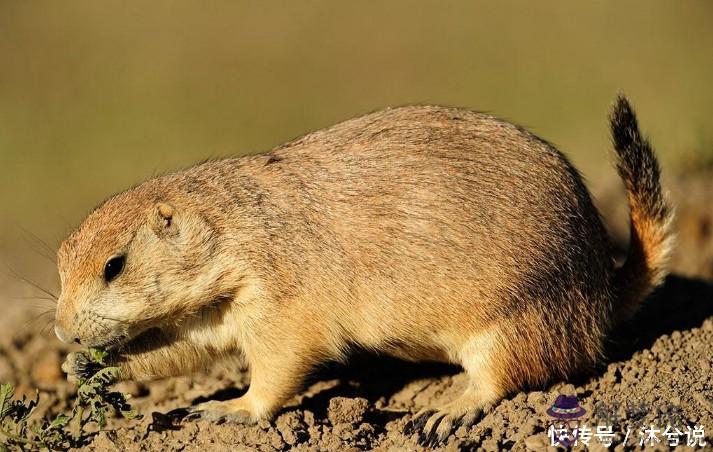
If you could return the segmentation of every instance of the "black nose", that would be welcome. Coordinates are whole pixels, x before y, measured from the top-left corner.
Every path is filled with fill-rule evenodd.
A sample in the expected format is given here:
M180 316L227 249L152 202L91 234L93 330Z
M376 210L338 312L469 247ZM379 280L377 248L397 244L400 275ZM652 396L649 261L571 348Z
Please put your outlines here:
M76 344L81 344L81 342L79 338L75 338L74 341Z

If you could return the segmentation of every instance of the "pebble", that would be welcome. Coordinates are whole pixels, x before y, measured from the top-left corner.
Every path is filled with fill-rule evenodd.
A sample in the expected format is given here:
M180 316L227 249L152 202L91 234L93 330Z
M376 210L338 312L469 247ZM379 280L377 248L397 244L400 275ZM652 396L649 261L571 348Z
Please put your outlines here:
M525 445L528 450L537 451L541 451L547 449L550 445L550 440L546 433L539 433L541 434L531 435L525 439Z
M332 425L336 425L342 423L346 423L352 425L362 423L369 407L368 399L359 398L333 397L330 401L328 409L328 418Z

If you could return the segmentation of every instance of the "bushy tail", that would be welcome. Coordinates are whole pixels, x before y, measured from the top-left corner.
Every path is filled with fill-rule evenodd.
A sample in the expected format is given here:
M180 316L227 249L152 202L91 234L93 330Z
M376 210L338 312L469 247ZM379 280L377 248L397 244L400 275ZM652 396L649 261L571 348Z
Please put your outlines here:
M668 263L674 237L672 230L672 209L663 195L660 182L660 169L652 148L648 141L641 135L635 114L627 99L623 96L619 96L615 103L610 119L613 144L616 151L616 167L627 189L631 223L630 248L625 262L615 275L615 284L618 295L618 300L615 305L615 321L620 322L631 318L644 298L662 283L668 272Z

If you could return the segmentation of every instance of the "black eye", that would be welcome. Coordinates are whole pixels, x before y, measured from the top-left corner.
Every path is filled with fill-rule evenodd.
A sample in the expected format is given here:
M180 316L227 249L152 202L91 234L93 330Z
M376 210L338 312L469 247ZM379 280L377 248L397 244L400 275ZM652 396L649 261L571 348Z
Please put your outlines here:
M125 261L125 256L121 255L110 258L105 265L104 272L104 278L106 282L110 282L118 276L122 271L124 267Z

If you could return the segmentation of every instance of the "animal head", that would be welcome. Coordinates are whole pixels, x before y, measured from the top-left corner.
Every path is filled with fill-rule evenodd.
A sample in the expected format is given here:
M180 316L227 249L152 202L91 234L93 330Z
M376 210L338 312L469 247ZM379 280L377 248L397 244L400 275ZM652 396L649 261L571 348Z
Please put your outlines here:
M124 343L147 329L158 326L163 322L176 322L183 316L197 311L204 304L209 302L221 285L217 282L225 275L213 264L218 242L214 229L195 207L166 200L159 194L145 190L141 186L110 199L87 217L77 230L63 242L58 252L58 267L61 283L61 293L58 301L55 330L58 337L65 342L78 342L86 346L107 347Z

